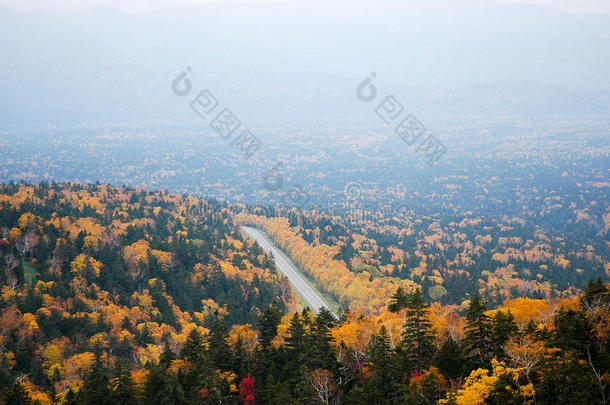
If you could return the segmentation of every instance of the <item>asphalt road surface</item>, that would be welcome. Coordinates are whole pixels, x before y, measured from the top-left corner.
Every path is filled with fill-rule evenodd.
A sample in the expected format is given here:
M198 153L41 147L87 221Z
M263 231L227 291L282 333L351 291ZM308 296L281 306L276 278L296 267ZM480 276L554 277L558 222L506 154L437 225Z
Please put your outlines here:
M284 258L282 253L264 233L258 229L247 226L242 226L245 232L251 237L267 252L272 254L277 268L280 271L286 276L293 286L305 300L313 311L317 313L321 307L327 308L336 318L337 316L332 310L324 301L317 292L313 290L309 284L304 279L295 265Z

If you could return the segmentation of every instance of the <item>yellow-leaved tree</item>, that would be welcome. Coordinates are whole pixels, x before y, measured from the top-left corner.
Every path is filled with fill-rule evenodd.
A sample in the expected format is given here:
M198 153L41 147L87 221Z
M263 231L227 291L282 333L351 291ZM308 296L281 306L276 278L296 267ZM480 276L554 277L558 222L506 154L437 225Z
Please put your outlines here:
M448 394L447 398L439 401L439 404L449 404L456 403L459 405L482 405L486 403L506 403L511 400L515 403L529 404L533 403L534 389L532 384L520 385L518 379L520 369L507 367L504 363L493 359L492 362L493 371L481 368L475 370L467 377L463 388L458 390L457 394Z

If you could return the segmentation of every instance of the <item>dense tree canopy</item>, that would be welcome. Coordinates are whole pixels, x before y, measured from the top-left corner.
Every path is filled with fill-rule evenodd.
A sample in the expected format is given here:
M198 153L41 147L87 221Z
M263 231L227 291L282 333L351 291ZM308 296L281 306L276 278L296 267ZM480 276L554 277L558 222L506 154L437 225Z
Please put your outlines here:
M241 208L169 194L100 185L42 184L38 186L6 185L0 192L0 278L0 402L8 404L126 404L149 403L172 404L434 404L573 404L606 404L610 395L610 294L605 280L593 279L579 295L539 298L516 298L495 306L484 294L447 306L431 301L432 296L413 281L394 276L375 277L366 270L356 272L337 256L350 253L333 245L311 245L280 218L261 224L288 250L310 278L340 302L346 309L337 320L329 311L300 310L284 278L276 272L272 261L259 246L243 238L236 224L245 219ZM196 216L188 207L200 206Z

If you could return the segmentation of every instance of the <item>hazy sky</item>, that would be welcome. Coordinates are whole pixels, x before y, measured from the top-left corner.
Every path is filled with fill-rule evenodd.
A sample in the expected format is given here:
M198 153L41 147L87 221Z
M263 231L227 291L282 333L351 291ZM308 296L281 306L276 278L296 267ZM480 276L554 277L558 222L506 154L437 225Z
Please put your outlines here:
M46 0L42 1L6 0L0 0L0 6L15 9L25 10L40 9L75 10L81 10L93 7L108 7L120 9L127 11L158 10L193 8L205 3L270 3L283 3L297 5L304 7L313 2L294 0L262 0L244 1L234 0L230 1L212 0L132 0L128 1L120 0ZM602 14L610 14L610 1L606 0L520 0L516 1L504 0L503 2L530 4L548 7L568 12ZM473 4L473 0L448 0L440 1L436 0L432 2L435 8L440 6L454 8L458 8L465 4ZM410 1L400 3L406 3L408 7L419 7L424 4L429 5L431 1ZM493 0L478 1L481 4L497 2ZM331 6L340 2L333 1L332 3L323 3ZM354 2L344 3L348 7Z
M610 0L531 0L515 1L467 0L176 0L172 2L159 0L60 0L34 1L0 0L0 39L0 126L119 122L199 125L196 114L169 90L174 78L187 66L193 67L189 77L196 89L207 85L245 121L252 122L357 119L371 112L355 98L355 88L371 71L377 74L375 81L381 94L396 94L413 112L427 119L461 116L546 116L609 117L610 84L607 79L610 68ZM34 12L11 12L6 9L38 10ZM58 12L38 11L47 8Z

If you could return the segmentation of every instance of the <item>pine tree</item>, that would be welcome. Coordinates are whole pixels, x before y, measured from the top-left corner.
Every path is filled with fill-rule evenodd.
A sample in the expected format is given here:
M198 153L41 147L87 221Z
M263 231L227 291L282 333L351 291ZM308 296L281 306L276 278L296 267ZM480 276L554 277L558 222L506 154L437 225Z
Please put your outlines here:
M126 315L123 319L121 326L124 329L128 331L130 331L132 330L132 326L130 321L128 317Z
M570 352L580 359L587 359L589 355L595 356L594 349L595 336L591 323L583 311L565 310L561 309L555 316L554 321L555 328L552 333L551 338L549 343L554 346Z
M333 314L328 309L323 307L324 308L320 308L319 312L316 316L315 321L319 323L324 325L325 327L329 329L335 326L337 321Z
M113 371L113 378L111 383L112 389L112 403L118 405L128 405L137 402L136 397L136 391L134 383L128 370L124 366L121 361L116 361Z
M204 350L204 340L201 334L197 329L198 328L193 328L189 333L180 353L181 357L188 360L193 362L197 362L201 360L203 356Z
M285 338L285 344L288 351L297 354L302 353L304 348L305 342L305 329L301 317L298 312L295 312L292 317L289 326L287 330L287 334ZM299 356L294 356L295 358Z
M12 386L4 396L4 403L12 405L28 405L32 404L32 400L29 394L23 385L16 380Z
M379 400L384 398L388 399L393 391L392 368L392 351L386 327L382 326L378 334L373 337L370 352L370 362L373 375L370 380L373 397Z
M458 342L457 342L449 335L436 353L432 362L444 376L450 379L456 379L464 376L464 360L462 350Z
M98 346L95 351L95 360L91 370L84 380L82 391L81 389L83 403L98 404L103 405L112 403L110 390L108 386L109 384L108 371L103 362L101 357L102 349Z
M396 292L392 295L390 299L390 303L388 306L388 310L392 312L397 312L406 307L408 302L409 298L402 287L398 287Z
M149 363L148 367L149 369L147 374L146 381L144 387L144 394L146 399L151 402L154 401L159 403L161 398L167 382L166 375L166 368L160 365L150 365Z
M172 374L170 374L170 380L166 386L169 390L166 396L170 398L184 394L187 403L199 401L199 392L202 388L209 389L215 386L218 382L218 374L215 372L216 368L211 362L204 343L204 338L197 328L193 328L187 337L181 351L181 357L189 363L189 367L175 375L180 383L180 391L171 383Z
M208 354L211 361L212 361L216 368L229 371L233 361L231 351L227 342L228 336L228 331L224 321L219 318L217 312L212 321L211 329L207 339L208 347Z
M297 364L303 364L306 357L308 348L306 338L307 340L306 331L302 319L298 312L295 312L290 322L285 339L286 355L290 370L286 371L292 374L296 371L299 369L293 365Z
M149 370L144 387L144 396L148 402L160 405L170 405L186 403L185 395L180 383L179 383L174 375L168 373L167 370L160 365L149 366Z
M424 301L422 291L418 288L409 298L407 302L406 320L400 343L398 348L399 358L406 362L408 366L407 369L419 372L427 368L435 350L434 343L434 338L431 325L428 319L429 305Z
M265 387L264 395L256 394L256 401L265 404L270 404L295 405L299 403L294 399L290 389L289 383L285 381L277 381L272 375L268 375L264 387Z
M584 309L587 310L592 307L599 305L610 305L610 292L608 288L601 278L594 280L589 280L587 287L584 291L581 299L581 303Z
M536 388L536 400L538 404L568 405L579 404L596 404L603 405L604 402L599 392L599 389L595 389L597 382L589 364L584 361L579 361L569 356L558 356L546 362L540 381Z
M312 369L325 369L333 371L336 370L336 355L332 343L333 339L331 334L330 329L335 323L335 319L329 311L323 308L319 312L310 328L310 333L308 337L309 342L308 346L308 366Z
M244 342L242 336L239 334L235 343L231 349L233 362L232 366L233 370L238 376L242 376L246 374L249 366L249 355L246 350L244 346Z
M491 334L489 320L488 316L484 313L486 308L477 294L472 299L466 313L466 320L464 344L466 354L470 361L473 368L477 368L481 367L486 368L490 368L491 350Z
M160 357L160 365L165 369L169 368L171 363L176 357L175 353L171 350L168 339L165 339L164 344L164 349Z
M361 383L357 383L349 392L345 400L345 404L356 405L367 405L371 404L380 405L388 405L394 403L397 395L399 395L394 384L393 355L388 334L385 326L381 326L378 334L372 336L368 350L368 355L369 359L367 365L369 371L364 375Z
M136 340L138 344L144 346L146 345L154 342L148 326L145 322L144 325L140 331L138 333L136 337Z
M493 349L493 355L498 359L503 360L505 356L503 347L511 337L515 335L519 330L516 324L513 315L509 309L506 314L502 311L497 311L493 319L492 325L491 338Z
M260 334L260 343L255 350L253 362L255 363L254 376L257 386L258 398L262 403L266 403L273 395L275 381L273 377L277 374L277 369L275 365L277 358L278 351L273 348L271 342L277 334L277 329L282 317L282 313L275 303L271 303L257 318L258 327ZM279 367L283 367L280 363ZM271 385L267 384L271 381Z
M281 320L282 314L280 310L274 302L273 304L269 305L258 318L258 324L260 332L260 339L262 347L265 349L269 347L271 342L277 334L277 328Z

